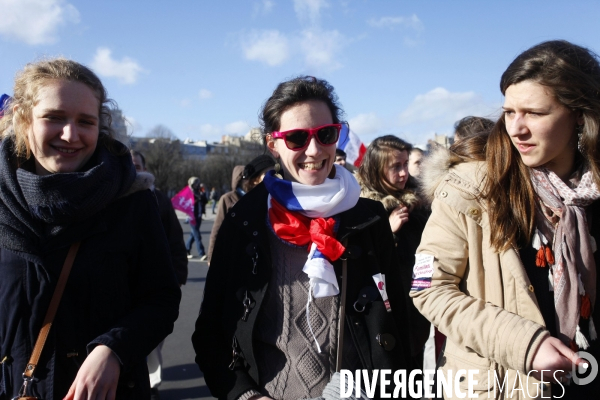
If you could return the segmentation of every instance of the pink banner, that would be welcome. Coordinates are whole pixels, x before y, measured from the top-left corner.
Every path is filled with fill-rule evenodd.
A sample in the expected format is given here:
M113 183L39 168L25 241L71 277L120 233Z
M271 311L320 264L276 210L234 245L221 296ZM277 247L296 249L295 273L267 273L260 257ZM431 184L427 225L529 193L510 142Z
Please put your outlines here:
M190 224L195 226L196 224L194 213L194 195L192 189L188 186L187 186L174 196L171 200L173 206L176 210L180 210L190 216Z

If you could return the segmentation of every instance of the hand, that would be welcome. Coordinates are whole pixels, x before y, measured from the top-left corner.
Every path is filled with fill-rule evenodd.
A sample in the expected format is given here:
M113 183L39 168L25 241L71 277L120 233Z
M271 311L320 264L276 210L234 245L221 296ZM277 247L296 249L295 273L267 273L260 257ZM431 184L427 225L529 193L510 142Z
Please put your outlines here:
M114 400L116 395L117 386L120 373L120 362L116 356L109 347L102 345L97 345L85 360L78 372L74 381L67 394L63 400L85 400L90 399L105 400Z
M554 372L557 371L555 376L560 379L570 373L574 365L579 365L587 362L580 358L568 347L562 343L559 339L549 336L543 340L534 355L532 366L533 370L532 375L541 381L541 371L545 370L544 375L546 380L550 376L554 376Z
M403 205L397 207L390 213L389 220L393 234L394 233L398 232L400 229L409 219L408 209Z

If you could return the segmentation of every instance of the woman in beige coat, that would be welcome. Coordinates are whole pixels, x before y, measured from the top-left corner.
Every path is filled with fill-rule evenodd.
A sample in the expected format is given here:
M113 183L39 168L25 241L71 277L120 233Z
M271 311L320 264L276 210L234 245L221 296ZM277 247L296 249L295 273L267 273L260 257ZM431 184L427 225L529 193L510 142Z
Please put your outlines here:
M416 307L448 338L444 352L438 361L441 373L448 377L448 371L472 370L474 375L457 379L459 391L465 391L470 384L478 398L595 398L600 390L600 378L596 378L600 349L593 321L599 321L596 293L599 257L594 244L600 237L600 175L598 134L600 129L600 67L596 55L586 49L564 41L550 41L534 46L517 57L503 74L500 86L505 98L502 116L489 136L477 136L455 145L449 154L438 153L432 157L423 178L433 199L432 212L417 253L411 292ZM571 374L577 365L589 365L584 374ZM446 398L457 396L456 387L445 393Z

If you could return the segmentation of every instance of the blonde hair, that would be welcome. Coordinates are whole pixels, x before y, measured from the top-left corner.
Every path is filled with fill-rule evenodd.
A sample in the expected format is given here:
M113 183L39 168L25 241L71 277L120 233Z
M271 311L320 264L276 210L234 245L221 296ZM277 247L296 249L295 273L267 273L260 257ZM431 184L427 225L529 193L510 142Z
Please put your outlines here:
M114 140L119 139L112 127L111 109L115 107L114 102L108 98L106 90L98 77L88 68L77 62L63 58L53 58L27 64L16 76L13 91L13 96L6 108L4 116L0 121L0 138L5 139L10 138L14 139L14 153L19 157L27 159L32 155L27 133L32 123L32 111L38 100L38 94L41 88L47 85L49 81L60 80L83 83L92 90L99 103L99 141L103 141L108 148L113 150L112 144Z

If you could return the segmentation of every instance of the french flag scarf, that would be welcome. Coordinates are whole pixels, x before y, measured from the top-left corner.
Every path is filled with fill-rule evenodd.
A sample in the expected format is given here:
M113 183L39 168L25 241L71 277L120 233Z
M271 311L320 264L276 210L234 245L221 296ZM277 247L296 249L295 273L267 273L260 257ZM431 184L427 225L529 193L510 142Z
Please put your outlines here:
M280 179L275 176L275 171L268 171L263 181L269 193L268 202L270 224L279 238L300 246L308 245L309 252L303 271L308 275L310 288L307 306L307 319L310 299L338 295L339 288L333 267L331 263L339 258L345 250L342 244L335 239L335 221L332 217L350 209L356 205L360 196L360 186L352 174L342 167L335 167L335 175L334 179L326 178L324 183L312 186ZM309 329L313 332L309 322Z

